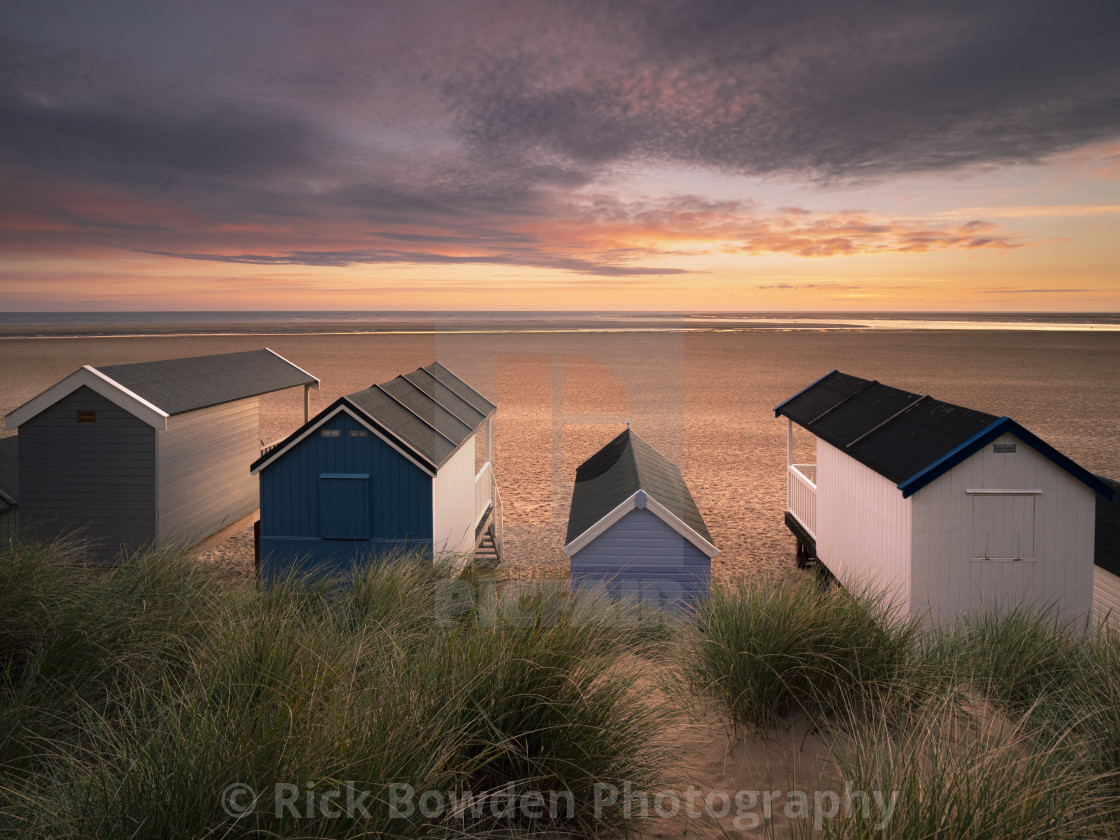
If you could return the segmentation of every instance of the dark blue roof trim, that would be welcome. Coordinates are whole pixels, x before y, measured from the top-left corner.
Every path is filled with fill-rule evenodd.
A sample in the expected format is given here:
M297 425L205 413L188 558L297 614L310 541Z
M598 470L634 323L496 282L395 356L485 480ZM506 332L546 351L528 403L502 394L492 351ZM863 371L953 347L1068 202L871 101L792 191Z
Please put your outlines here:
M1115 493L1110 486L1010 418L1003 416L925 468L897 485L905 499L932 482L1003 434L1010 433L1105 498L1111 500Z
M839 372L838 369L834 369L817 380L811 383L777 406L773 410L776 417L780 416L782 408L807 391L808 391L829 377Z

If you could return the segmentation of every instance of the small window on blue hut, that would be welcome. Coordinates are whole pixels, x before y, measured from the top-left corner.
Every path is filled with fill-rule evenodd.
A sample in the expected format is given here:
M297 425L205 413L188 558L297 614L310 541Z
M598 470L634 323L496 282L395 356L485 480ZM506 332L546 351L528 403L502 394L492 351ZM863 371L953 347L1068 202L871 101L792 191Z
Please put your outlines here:
M354 438L367 438L369 435L369 431L365 429L351 429L349 432L349 437Z
M88 424L96 423L96 411L88 410L79 410L76 412L77 416L77 422L81 424L90 423Z
M993 446L994 453L999 454L1011 454L1016 452L1016 443L1002 442L1004 443L995 443Z
M336 429L322 429L321 432L321 437L328 438L337 438L341 436L340 430Z

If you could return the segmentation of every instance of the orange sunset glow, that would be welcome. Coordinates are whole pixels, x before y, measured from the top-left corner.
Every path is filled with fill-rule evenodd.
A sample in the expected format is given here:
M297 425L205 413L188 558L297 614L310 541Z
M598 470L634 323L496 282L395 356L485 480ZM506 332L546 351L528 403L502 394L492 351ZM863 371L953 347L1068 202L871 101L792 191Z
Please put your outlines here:
M1120 73L1107 27L1078 5L906 6L807 2L766 9L721 2L608 4L433 2L403 4L280 3L218 9L187 4L155 10L132 3L7 9L0 88L0 294L8 310L808 310L1120 311Z

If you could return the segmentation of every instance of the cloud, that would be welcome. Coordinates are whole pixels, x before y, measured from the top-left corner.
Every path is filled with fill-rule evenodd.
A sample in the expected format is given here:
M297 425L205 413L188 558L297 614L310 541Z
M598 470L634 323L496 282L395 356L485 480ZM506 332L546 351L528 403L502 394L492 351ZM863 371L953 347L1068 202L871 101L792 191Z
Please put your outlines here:
M237 5L107 3L31 6L12 16L0 42L0 241L5 253L52 255L104 249L258 265L502 264L615 277L683 273L678 257L783 254L805 256L1020 247L1024 241L989 220L1016 216L971 212L929 220L883 217L864 212L827 213L694 196L640 198L645 167L744 174L800 182L889 178L902 173L1028 161L1120 136L1120 6L1103 2L836 2L743 3L736 0L621 0L607 4L574 0L416 0L405 5L251 0Z
M658 200L622 201L597 194L556 207L545 222L506 219L510 227L467 236L445 233L418 233L382 230L333 236L340 241L365 239L378 247L350 248L288 249L275 239L261 238L273 247L255 252L208 252L143 249L143 253L175 258L256 265L298 265L324 267L405 264L460 265L499 265L550 269L608 277L688 274L695 272L665 264L681 256L785 254L809 258L874 253L931 251L952 248L1012 249L1025 244L988 222L974 221L959 225L936 225L905 219L878 218L855 211L839 214L818 214L793 207L771 212L747 202L707 201L691 195ZM308 241L327 238L329 227L321 234L305 236Z
M951 219L984 217L1005 219L1016 218L1065 218L1120 215L1120 204L1089 204L1077 205L1064 204L1060 205L1025 205L972 207L938 213L936 218Z
M309 168L328 143L296 118L284 114L247 112L231 103L224 107L215 106L198 112L178 112L139 107L130 103L108 103L97 107L59 106L11 93L0 95L0 148L28 165L104 180L147 181L169 184L179 177L194 176L242 181Z
M823 289L832 290L861 290L869 287L866 287L854 284L821 282L793 283L781 282L783 283L761 284L754 287L759 290L796 290L794 291Z
M543 254L502 254L459 256L419 251L390 252L363 250L343 251L299 251L271 255L257 254L232 254L178 253L153 251L143 252L159 256L198 260L259 265L298 265L328 267L386 264L498 265L552 268L565 271L606 276L674 275L692 273L684 269L675 268L634 266L593 261L571 257L549 257Z
M1055 288L993 288L989 289L979 289L975 291L984 294L1054 294L1077 293L1087 293L1100 292L1100 289Z
M874 178L896 173L1029 161L1114 136L1120 129L1120 67L1114 59L1120 45L1120 7L1108 2L926 2L895 4L801 0L779 4L742 3L737 0L657 0L611 4L577 3L572 15L596 22L566 23L580 44L492 55L471 74L448 85L462 131L483 154L541 154L592 165L637 158L755 173L828 178Z
M988 221L974 220L959 224L877 216L857 210L834 213L820 213L790 206L770 212L751 202L711 201L694 196L680 196L658 201L619 201L607 196L593 196L580 203L569 203L554 225L558 236L582 237L586 241L617 247L657 241L665 250L674 245L682 252L701 253L707 247L721 253L756 254L788 254L805 257L818 257L889 252L924 252L952 248L975 249L1009 249L1021 247L1027 243Z

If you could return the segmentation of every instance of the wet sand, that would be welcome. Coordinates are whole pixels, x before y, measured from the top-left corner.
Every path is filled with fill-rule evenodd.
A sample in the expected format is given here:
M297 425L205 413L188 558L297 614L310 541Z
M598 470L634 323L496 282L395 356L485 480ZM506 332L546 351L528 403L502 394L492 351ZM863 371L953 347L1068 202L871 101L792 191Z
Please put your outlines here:
M506 562L513 570L564 565L562 547L575 466L631 422L633 429L680 465L721 552L712 567L719 578L769 574L792 566L793 542L783 524L786 425L773 417L772 407L834 368L1018 420L1092 471L1120 478L1120 333L952 331L799 331L540 333L377 335L192 336L120 338L11 339L0 342L0 413L8 412L85 363L108 364L270 347L321 378L322 390L312 393L313 413L338 397L439 359L497 402L494 461L506 516ZM267 442L285 436L302 422L302 392L294 390L262 399L262 438ZM813 462L809 435L797 437L799 462Z

